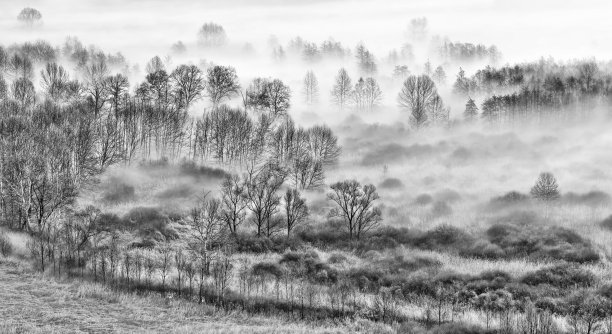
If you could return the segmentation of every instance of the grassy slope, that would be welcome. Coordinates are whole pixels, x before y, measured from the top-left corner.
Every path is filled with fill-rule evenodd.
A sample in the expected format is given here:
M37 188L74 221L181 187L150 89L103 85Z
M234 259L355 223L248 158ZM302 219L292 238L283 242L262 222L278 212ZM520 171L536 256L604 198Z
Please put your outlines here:
M246 317L240 314L219 314L212 308L191 303L165 300L160 297L143 297L127 294L119 294L95 284L74 282L59 282L49 278L41 278L39 274L31 272L16 261L0 259L0 333L133 333L244 333L333 333L346 331L339 327L313 328L304 324L293 324L273 318Z

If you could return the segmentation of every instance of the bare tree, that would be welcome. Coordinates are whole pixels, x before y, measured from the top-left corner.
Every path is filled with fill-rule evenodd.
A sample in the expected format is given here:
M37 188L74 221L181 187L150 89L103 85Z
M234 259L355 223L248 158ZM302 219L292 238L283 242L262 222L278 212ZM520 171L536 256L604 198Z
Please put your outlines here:
M330 211L330 217L335 217L343 220L348 231L350 240L355 237L358 239L365 233L377 227L382 219L381 209L378 207L374 207L374 202L379 198L374 185L366 185L362 187L360 183L354 180L347 180L331 184L332 192L327 195L328 199L334 202L338 206Z
M166 71L165 65L159 56L154 56L154 57L150 59L148 63L146 64L145 69L146 73L149 74L155 73L159 71Z
M171 78L174 85L174 92L182 108L188 111L190 104L200 98L202 93L205 88L205 81L201 70L196 65L181 65L173 71Z
M225 31L222 26L212 22L210 22L202 25L198 33L198 41L199 45L206 47L217 47L221 46L225 44L227 40L227 36Z
M370 111L374 109L380 102L382 98L382 92L378 84L374 78L366 78L365 81L364 93L366 109Z
M206 81L205 85L207 94L214 108L217 108L223 100L229 99L238 94L240 88L237 75L234 68L222 66L215 66L208 69Z
M97 118L106 100L104 95L105 93L105 79L109 72L106 62L102 60L97 61L93 60L85 69L85 80L86 82L85 89L94 107L94 117Z
M546 172L540 173L540 175L534 186L532 187L530 192L533 197L539 200L545 201L547 202L557 200L560 196L556 179L552 173Z
M304 91L303 91L305 99L306 104L310 105L314 104L318 102L318 96L319 92L318 81L313 71L308 71L305 76L303 81L304 87Z
M332 89L331 94L333 103L337 105L340 109L344 109L344 108L350 101L352 90L352 83L347 71L342 67L338 72L338 73L335 79L335 83Z
M357 63L359 68L363 74L367 75L371 75L377 72L377 68L376 63L373 55L364 45L360 43L356 49L356 53Z
M338 144L338 139L327 125L317 125L307 130L308 142L308 150L315 161L320 162L325 166L331 166L336 164L341 153L341 149Z
M287 237L289 237L291 232L295 227L297 225L303 223L308 216L308 208L305 199L301 197L299 191L295 189L288 189L284 196L284 205L286 221L287 233Z
M446 81L446 74L442 66L438 66L435 70L432 76L432 77L436 84L440 85L444 85Z
M31 26L32 25L36 22L40 21L42 19L42 15L39 11L35 9L30 7L26 7L18 14L17 19Z
M119 111L120 105L127 93L129 86L128 78L121 74L115 74L117 75L107 77L105 81L105 94L108 100L110 101L112 109L117 117Z
M29 79L25 78L19 78L14 81L11 87L12 97L17 101L18 101L22 108L30 106L34 104L36 100L36 94L35 89L32 83Z
M253 217L253 222L256 227L258 237L261 237L264 232L267 237L271 237L278 229L278 221L273 221L273 215L277 212L281 197L277 194L286 178L286 172L279 166L271 162L269 162L257 172L252 171L247 174L246 180L247 184L246 188L247 206L251 212Z
M210 265L214 246L221 244L225 239L225 231L223 222L219 217L220 202L215 199L207 199L205 195L198 204L198 206L192 209L190 222L192 237L189 245L192 251L196 256L198 261L199 283L199 303L202 303L203 297L205 278L210 275Z
M222 203L222 207L220 213L221 218L226 224L230 232L235 235L237 232L238 226L242 224L245 218L245 210L247 206L246 190L246 186L242 181L238 175L227 175L221 185Z
M437 91L434 83L427 75L416 76L412 75L405 80L401 91L398 96L398 100L400 107L411 113L411 121L416 128L420 128L427 124L429 111L432 101L437 95Z
M426 17L419 18L415 18L411 20L408 29L408 35L412 40L417 41L421 41L425 39L428 33L428 22Z
M60 99L61 95L66 91L69 78L67 71L61 66L56 63L48 63L42 71L41 69L41 86L47 95L51 98L55 100Z

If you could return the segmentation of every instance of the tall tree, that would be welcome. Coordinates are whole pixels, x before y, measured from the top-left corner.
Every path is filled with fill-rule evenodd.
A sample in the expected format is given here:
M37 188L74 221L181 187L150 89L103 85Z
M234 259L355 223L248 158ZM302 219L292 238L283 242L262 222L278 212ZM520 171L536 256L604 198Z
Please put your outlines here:
M202 25L198 33L198 41L199 45L206 47L218 47L224 45L227 41L227 37L226 33L224 29L221 25L211 22Z
M422 127L427 124L429 118L430 108L433 100L438 94L434 83L428 76L424 75L416 76L412 75L405 80L401 91L398 96L398 101L401 108L411 113L411 121L417 129Z
M257 172L251 171L246 177L247 184L246 189L247 205L252 214L258 237L264 236L271 237L278 229L278 222L273 220L273 216L277 212L281 197L278 193L286 178L286 172L276 164L269 162Z
M206 81L205 85L207 94L214 108L217 108L223 100L229 99L238 94L240 88L237 75L234 68L223 66L214 66L208 69Z
M51 99L58 100L63 94L66 91L69 80L68 72L61 66L56 63L48 63L42 71L41 69L41 86L45 92Z
M432 77L436 84L440 85L444 85L446 82L446 73L443 68L442 66L438 66L435 70L432 76Z
M304 222L308 215L308 208L305 199L301 197L299 192L295 189L288 189L285 194L283 199L284 201L284 207L286 222L287 233L287 237L289 237L293 229L298 225Z
M338 72L335 79L335 83L332 89L331 94L333 103L337 105L340 109L344 109L350 101L352 90L352 83L347 71L342 67Z
M357 64L361 72L366 75L371 75L377 72L377 66L373 55L364 45L360 43L356 48L356 52Z
M181 65L172 72L171 78L174 85L174 93L179 102L179 106L187 110L188 110L191 103L199 99L205 88L205 80L201 70L196 65Z
M478 117L478 108L475 102L472 98L468 98L468 100L465 107L464 115L464 119L467 121L471 122L477 119Z
M306 104L312 105L318 102L319 89L318 85L318 81L313 71L308 71L305 76L303 82L304 87L303 91Z
M238 175L227 175L221 185L221 192L222 196L221 201L222 205L220 213L221 219L225 222L231 234L236 235L238 231L238 226L242 224L246 216L245 211L247 207L246 186L239 177Z

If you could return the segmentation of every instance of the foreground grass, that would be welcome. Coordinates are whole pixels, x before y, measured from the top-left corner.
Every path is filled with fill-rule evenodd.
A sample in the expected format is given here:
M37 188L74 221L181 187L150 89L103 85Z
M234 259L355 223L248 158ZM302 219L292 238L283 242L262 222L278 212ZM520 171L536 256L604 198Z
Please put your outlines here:
M335 333L365 331L372 332L372 328L363 324L318 324L316 327L305 323L293 323L274 317L253 317L238 313L228 313L217 311L214 307L163 298L159 296L139 296L132 294L115 292L98 284L74 281L59 281L34 272L17 260L0 259L0 333L203 333Z

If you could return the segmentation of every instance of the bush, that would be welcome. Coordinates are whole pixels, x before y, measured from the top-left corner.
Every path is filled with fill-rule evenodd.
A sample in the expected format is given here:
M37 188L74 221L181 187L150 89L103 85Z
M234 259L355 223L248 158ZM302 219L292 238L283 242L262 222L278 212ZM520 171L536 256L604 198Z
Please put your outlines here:
M530 201L530 197L528 195L515 191L511 191L499 197L492 198L488 204L488 209L500 209L526 203Z
M6 257L10 256L13 252L13 247L8 237L5 233L1 232L0 233L0 254L5 257Z
M123 221L124 225L129 226L131 230L135 231L144 239L152 239L156 241L165 241L178 239L179 235L169 224L171 219L165 214L156 208L140 207L136 207L123 217Z
M386 178L379 186L379 188L392 189L399 189L404 187L404 186L401 180L396 178Z
M599 206L604 206L610 204L612 199L609 194L601 191L591 191L583 194L579 194L570 192L562 196L562 200L567 203L577 205L581 204L584 205L596 207Z
M333 264L341 264L347 262L347 260L348 260L346 256L340 253L332 253L329 257L327 261L328 263Z
M236 235L236 247L238 252L253 253L265 253L269 252L274 249L274 244L272 240L268 238L264 237L258 237L253 235L241 234Z
M434 203L434 204L431 212L434 217L438 217L447 216L451 215L453 211L452 209L446 202L442 201L438 201Z
M238 252L251 253L262 253L275 252L279 253L288 250L298 250L304 247L301 239L293 237L289 238L280 237L278 238L258 237L250 234L238 234L235 239L236 249Z
M131 201L135 199L135 191L134 187L119 180L111 180L111 183L105 191L103 195L102 200L105 202L114 204L127 202Z
M530 257L536 259L555 259L578 263L597 262L600 258L599 253L593 248L592 244L573 231L568 229L554 226L548 227L544 227L529 225L518 226L517 224L495 224L488 229L486 233L490 242L500 247L508 257Z
M450 324L445 324L436 327L431 330L430 334L487 334L489 333L492 334L497 332L493 330L487 330L475 325L471 325L459 323L448 323Z
M418 205L426 205L432 202L433 202L433 198L431 195L427 194L422 194L417 196L414 202Z
M610 230L612 230L612 215L609 216L599 223L599 225L603 228Z
M448 225L441 225L431 230L428 231L416 241L416 245L422 248L431 249L462 249L467 245L472 245L473 239L466 232L456 227Z
M593 285L596 281L594 274L589 271L574 265L564 264L538 270L523 277L521 281L526 284L533 286L545 284L553 286L561 289L565 289L579 287L588 287Z
M322 262L316 252L312 251L306 252L286 252L279 261L279 264L286 266L289 270L298 276L303 275L311 281L322 284L336 283L338 280L338 272L327 264Z

